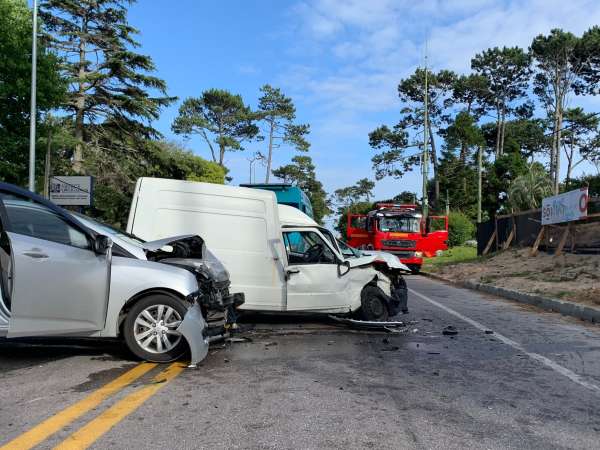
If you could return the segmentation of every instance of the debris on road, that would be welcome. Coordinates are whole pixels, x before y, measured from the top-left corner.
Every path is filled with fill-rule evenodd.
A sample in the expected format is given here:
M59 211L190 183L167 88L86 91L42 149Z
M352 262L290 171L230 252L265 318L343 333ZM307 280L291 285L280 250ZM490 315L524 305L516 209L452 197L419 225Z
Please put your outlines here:
M452 325L448 325L442 330L442 334L451 336L456 335L458 334L458 330L453 326Z
M406 332L406 329L400 331L400 328L405 328L409 325L412 325L418 323L415 321L408 322L396 321L389 321L385 322L373 321L366 321L346 318L330 315L329 318L337 323L347 325L354 328L360 329L381 330L395 333Z

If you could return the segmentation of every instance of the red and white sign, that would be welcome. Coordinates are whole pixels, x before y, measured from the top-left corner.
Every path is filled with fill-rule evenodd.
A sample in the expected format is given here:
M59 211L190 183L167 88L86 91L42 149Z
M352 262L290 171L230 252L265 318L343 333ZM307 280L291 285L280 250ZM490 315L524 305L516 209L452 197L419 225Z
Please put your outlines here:
M577 190L542 199L542 225L546 225L579 220L587 217L588 193L588 187Z

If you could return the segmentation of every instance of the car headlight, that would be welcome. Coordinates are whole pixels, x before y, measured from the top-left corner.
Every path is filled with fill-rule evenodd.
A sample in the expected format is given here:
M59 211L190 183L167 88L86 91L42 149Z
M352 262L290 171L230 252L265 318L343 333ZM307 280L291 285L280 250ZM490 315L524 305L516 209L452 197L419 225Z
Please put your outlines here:
M419 258L423 257L423 253L419 251L416 251L414 255Z

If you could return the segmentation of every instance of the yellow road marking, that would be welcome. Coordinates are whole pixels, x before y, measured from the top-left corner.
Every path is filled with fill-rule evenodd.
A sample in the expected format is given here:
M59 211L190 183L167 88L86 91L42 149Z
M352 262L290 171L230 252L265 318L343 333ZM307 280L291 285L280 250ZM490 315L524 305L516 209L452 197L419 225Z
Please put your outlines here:
M142 387L128 395L91 421L72 434L56 447L55 450L78 449L86 449L112 428L142 405L147 400L170 381L178 375L185 369L186 365L179 363L174 363L154 378L152 384Z
M21 435L1 447L0 450L22 450L34 447L67 425L102 403L102 402L157 366L155 363L141 363L132 369L88 395L88 396L69 407L57 413Z

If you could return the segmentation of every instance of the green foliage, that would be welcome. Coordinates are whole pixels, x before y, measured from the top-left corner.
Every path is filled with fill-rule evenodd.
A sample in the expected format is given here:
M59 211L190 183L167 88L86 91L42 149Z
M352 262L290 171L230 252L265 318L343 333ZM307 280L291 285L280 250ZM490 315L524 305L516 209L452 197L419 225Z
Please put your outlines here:
M265 183L268 183L271 172L272 155L274 148L287 144L292 146L298 151L304 152L308 151L310 144L305 137L310 131L309 125L305 124L295 124L296 112L292 99L284 95L279 88L274 88L267 84L260 88L262 95L259 99L259 104L256 117L266 125L266 130L268 141L268 146L266 166L267 166Z
M122 153L113 155L109 158L104 157L101 153L91 152L89 157L86 161L86 171L96 177L95 190L95 204L92 214L118 227L125 228L136 179L143 176L206 182L212 183L223 184L226 173L225 169L216 163L207 161L175 143L163 141L144 141L136 143L131 141L130 145L140 145L132 154Z
M434 257L425 259L423 269L425 271L434 271L444 266L461 263L477 261L479 259L477 255L477 248L470 246L455 246L443 252L441 256Z
M30 101L32 13L25 0L0 0L0 180L24 186L28 175L28 160ZM38 46L37 69L37 105L39 117L43 117L46 112L60 105L66 89L66 82L59 74L59 59L42 44ZM37 145L37 167L42 167L44 150L41 145ZM47 129L42 121L38 126L39 135L47 135Z
M337 204L339 209L342 210L362 200L368 202L372 196L372 191L376 184L366 178L364 178L355 182L355 185L337 189L334 193L332 201Z
M254 115L249 107L245 105L241 96L233 94L226 90L218 89L210 89L203 92L199 98L188 97L179 108L179 116L173 121L172 129L175 133L187 136L195 134L200 135L210 149L212 160L223 167L225 152L230 151L239 151L244 149L242 145L243 141L254 139L258 135L259 129L254 123ZM217 149L212 145L216 143Z
M310 156L298 156L292 157L292 164L285 165L273 170L272 174L286 183L291 183L301 188L307 195L311 201L315 221L322 225L323 218L331 213L326 193L321 182L316 179L315 167Z
M529 165L527 172L514 178L510 184L508 195L509 204L514 211L519 211L539 208L543 198L552 195L552 182L544 168L539 162Z
M162 107L171 104L175 99L166 95L166 83L161 79L150 74L156 69L151 58L133 51L140 45L134 38L138 31L127 22L127 9L132 0L101 0L80 2L71 0L44 0L40 6L40 15L47 29L46 39L51 47L61 56L64 73L70 83L66 101L60 106L74 117L73 129L75 138L80 142L76 145L73 161L74 171L80 171L83 158L84 143L105 139L104 131L108 128L119 128L118 136L123 143L130 136L134 138L161 136L149 123L158 118ZM108 130L112 139L116 136L113 130ZM88 126L101 124L106 126Z
M459 211L451 211L449 217L448 243L450 247L458 246L464 244L467 240L472 239L475 235L475 226L472 220L465 214Z
M584 175L580 177L572 180L569 189L572 190L584 187L588 187L588 192L590 197L600 197L600 175Z
M523 109L523 105L518 105L514 103L526 97L531 71L531 56L519 47L505 48L494 47L484 51L472 58L471 67L476 74L485 78L487 82L489 93L486 97L487 105L495 110L498 129L495 145L495 154L499 157L504 151L505 121L512 115L518 115Z

